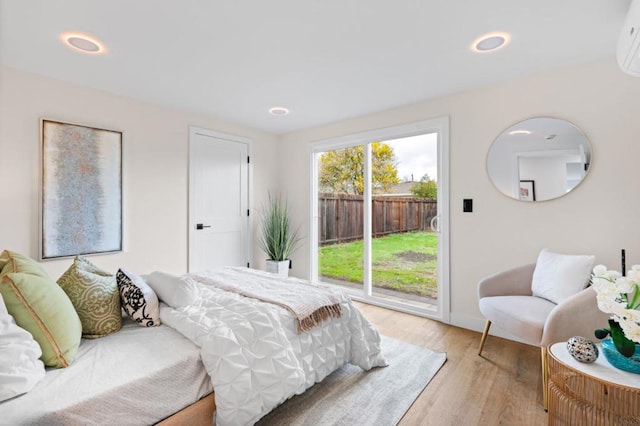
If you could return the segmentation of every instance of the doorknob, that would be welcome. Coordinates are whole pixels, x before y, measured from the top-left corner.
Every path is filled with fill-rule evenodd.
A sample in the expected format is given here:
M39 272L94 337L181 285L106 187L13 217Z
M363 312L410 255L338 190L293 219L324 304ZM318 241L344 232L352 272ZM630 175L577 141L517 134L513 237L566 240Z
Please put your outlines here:
M199 223L195 225L197 230L201 230L205 228L209 228L212 226L206 225L201 224L203 223Z
M430 222L430 227L432 231L440 233L440 224L439 215L437 215L433 217Z

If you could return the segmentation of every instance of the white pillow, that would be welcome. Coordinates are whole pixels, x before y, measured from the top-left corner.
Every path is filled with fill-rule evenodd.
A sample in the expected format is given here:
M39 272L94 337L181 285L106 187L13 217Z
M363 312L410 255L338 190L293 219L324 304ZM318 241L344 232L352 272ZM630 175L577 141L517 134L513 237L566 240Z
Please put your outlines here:
M193 304L196 300L198 295L196 284L191 280L186 277L173 275L165 272L155 271L150 274L143 276L148 285L156 292L160 300L172 307L177 308Z
M42 354L40 347L29 332L16 325L14 319L8 312L0 294L0 402L30 391L45 375L45 368L43 362L39 359Z
M540 253L538 257L532 280L532 291L533 295L550 301L558 304L584 289L588 285L595 260L595 256L587 255L571 255L559 254L543 249Z
M158 298L154 291L146 283L141 277L131 272L120 268L116 274L116 280L121 298L121 304L124 309L130 318L145 327L160 326L159 305Z

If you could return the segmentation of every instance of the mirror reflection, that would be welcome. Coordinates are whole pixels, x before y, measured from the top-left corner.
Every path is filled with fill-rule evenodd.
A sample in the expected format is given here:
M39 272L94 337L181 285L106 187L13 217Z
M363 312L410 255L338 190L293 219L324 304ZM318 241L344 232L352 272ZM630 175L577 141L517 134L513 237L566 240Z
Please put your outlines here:
M561 197L576 187L585 177L588 172L591 159L591 151L588 139L580 129L565 120L545 117L537 117L522 121L508 128L497 137L490 148L487 159L488 173L493 183L500 192L512 198L523 201L543 201Z

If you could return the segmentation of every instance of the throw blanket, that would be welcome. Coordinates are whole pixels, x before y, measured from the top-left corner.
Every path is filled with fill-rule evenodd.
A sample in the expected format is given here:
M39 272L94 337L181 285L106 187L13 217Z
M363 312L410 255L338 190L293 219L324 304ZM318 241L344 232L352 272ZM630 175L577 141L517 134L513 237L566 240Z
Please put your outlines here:
M236 293L280 306L288 310L295 319L298 332L308 331L323 321L332 317L336 318L341 316L340 299L325 288L294 278L286 280L279 276L245 268L229 268L217 271L206 277L190 274L190 278L201 283L214 286L220 289Z
M338 299L342 315L322 322L305 333L299 333L289 311L279 306L225 291L202 282L219 279L221 271L207 271L199 274L194 284L197 294L192 305L174 308L164 305L160 314L162 322L179 331L201 348L201 356L214 388L216 404L216 422L218 426L252 425L274 408L292 396L301 393L346 363L357 365L366 370L387 364L380 348L380 336L344 293L327 289ZM242 280L252 279L263 274L245 269L237 277ZM222 274L235 275L227 269ZM175 285L182 285L178 278Z

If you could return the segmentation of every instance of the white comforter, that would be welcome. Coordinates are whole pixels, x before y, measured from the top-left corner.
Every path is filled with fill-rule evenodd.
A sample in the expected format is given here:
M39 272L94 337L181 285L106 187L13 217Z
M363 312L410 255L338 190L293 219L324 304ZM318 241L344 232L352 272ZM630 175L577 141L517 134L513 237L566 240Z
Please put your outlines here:
M161 320L182 333L200 347L203 362L212 380L217 408L216 421L219 426L252 424L285 400L304 391L346 363L352 363L366 370L387 364L380 350L380 339L378 334L345 295L340 293L342 316L325 321L309 332L297 334L294 320L286 310L277 306L197 283L198 298L194 304L180 308L162 307ZM247 270L251 275L260 276L266 273ZM215 271L207 271L202 276L215 276ZM298 280L298 285L310 285Z

